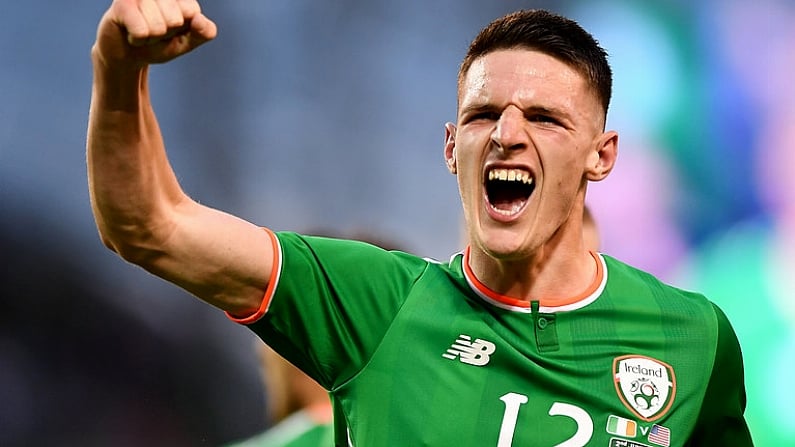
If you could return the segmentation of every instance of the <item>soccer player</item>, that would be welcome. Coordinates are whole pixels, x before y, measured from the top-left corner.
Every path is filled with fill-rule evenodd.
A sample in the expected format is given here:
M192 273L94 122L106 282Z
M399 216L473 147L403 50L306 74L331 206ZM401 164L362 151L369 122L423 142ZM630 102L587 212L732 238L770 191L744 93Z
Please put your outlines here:
M618 133L604 130L613 80L604 49L574 21L545 11L526 10L495 19L476 35L459 69L457 122L445 124L444 152L448 169L457 178L469 245L446 264L360 242L272 231L198 203L183 192L169 163L149 96L146 77L150 66L179 56L216 37L216 25L190 0L116 0L101 19L92 53L94 77L87 143L89 186L95 219L104 243L124 258L188 290L257 333L269 345L330 391L334 405L335 444L339 446L672 446L699 445L746 446L753 444L744 418L745 394L740 346L726 316L702 295L674 288L611 257L588 250L583 239L582 220L587 184L606 178L616 162Z

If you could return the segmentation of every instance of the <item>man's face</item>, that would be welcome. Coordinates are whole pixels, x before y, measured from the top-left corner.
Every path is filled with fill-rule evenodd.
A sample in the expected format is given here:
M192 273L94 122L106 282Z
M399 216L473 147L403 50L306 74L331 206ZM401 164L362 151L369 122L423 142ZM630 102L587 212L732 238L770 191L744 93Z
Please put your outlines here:
M604 112L584 77L568 65L546 54L526 49L510 49L488 53L474 62L464 78L459 95L459 109L456 127L448 123L445 153L450 170L457 175L470 241L475 249L480 249L495 258L508 260L524 258L570 231L582 231L565 225L575 204L584 201L586 180L600 180L611 168L615 153L606 161L602 159L604 146L615 149L616 133L603 134Z

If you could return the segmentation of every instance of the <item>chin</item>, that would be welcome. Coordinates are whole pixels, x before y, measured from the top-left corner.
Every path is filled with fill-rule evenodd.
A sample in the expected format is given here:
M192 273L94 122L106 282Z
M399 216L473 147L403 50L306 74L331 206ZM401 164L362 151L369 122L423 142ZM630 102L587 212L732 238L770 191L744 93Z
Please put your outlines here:
M485 235L480 239L481 243L481 249L490 256L496 259L502 259L507 260L520 258L526 256L530 250L526 245L525 239L521 237L515 232L511 232L501 231L500 234Z

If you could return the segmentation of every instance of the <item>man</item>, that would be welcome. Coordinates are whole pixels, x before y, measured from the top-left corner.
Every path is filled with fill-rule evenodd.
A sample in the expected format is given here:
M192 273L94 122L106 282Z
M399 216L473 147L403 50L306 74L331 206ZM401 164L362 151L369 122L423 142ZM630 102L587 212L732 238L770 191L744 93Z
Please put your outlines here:
M459 71L457 123L446 123L444 152L449 171L457 178L470 245L445 264L359 242L273 232L198 203L183 193L168 162L145 82L149 65L178 57L215 37L216 28L193 1L116 0L102 18L93 50L94 82L87 143L89 184L96 221L104 243L124 258L184 288L253 330L268 344L332 393L336 446L435 446L752 445L743 415L745 399L741 355L735 334L722 312L702 296L673 288L612 258L588 251L583 240L582 219L587 182L603 180L613 168L617 153L618 133L604 130L612 79L604 50L576 22L542 11L522 11L493 21L473 41Z

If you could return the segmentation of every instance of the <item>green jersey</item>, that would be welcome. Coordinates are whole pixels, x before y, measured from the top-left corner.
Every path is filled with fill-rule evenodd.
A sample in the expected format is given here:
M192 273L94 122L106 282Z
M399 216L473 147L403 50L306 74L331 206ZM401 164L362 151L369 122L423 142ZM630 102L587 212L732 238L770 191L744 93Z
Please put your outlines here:
M605 255L592 254L599 274L587 292L553 308L543 298L530 302L499 295L481 284L468 267L468 251L456 255L446 264L399 252L389 252L365 243L304 236L286 232L276 235L277 263L258 319L242 320L277 351L331 391L335 414L335 443L339 446L450 446L463 447L580 446L621 447L707 445L752 446L743 414L745 405L742 360L738 341L725 315L703 296L673 288L644 273Z

